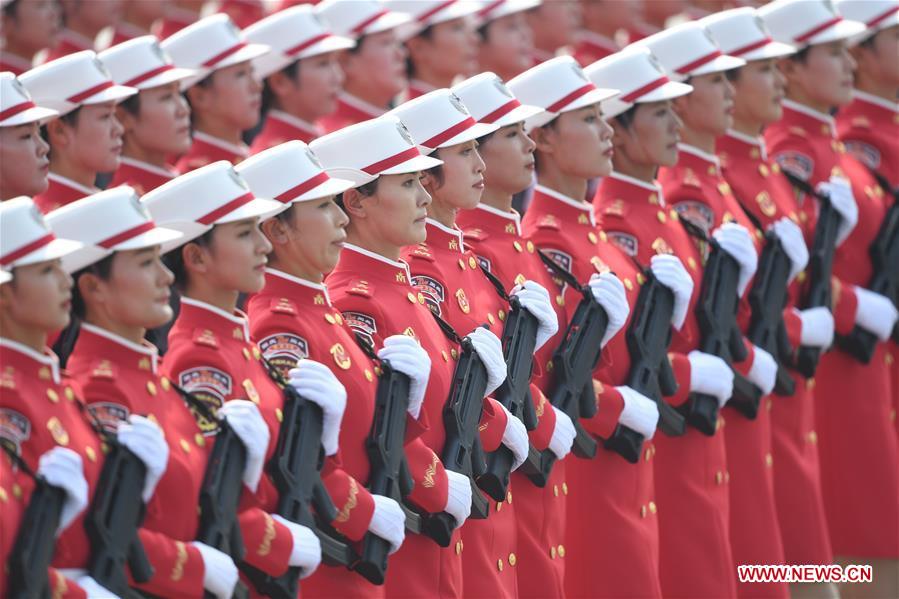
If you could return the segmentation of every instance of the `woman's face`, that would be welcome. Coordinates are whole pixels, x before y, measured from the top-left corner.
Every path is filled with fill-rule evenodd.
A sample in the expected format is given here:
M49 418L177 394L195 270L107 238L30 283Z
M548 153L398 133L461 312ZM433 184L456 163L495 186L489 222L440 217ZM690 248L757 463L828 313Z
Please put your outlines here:
M431 202L431 198L422 185L420 172L406 174L384 175L380 176L375 194L361 199L361 205L365 212L371 234L374 238L395 247L401 247L418 244L426 240L426 227L427 207Z
M267 254L272 251L272 246L260 230L258 217L216 225L213 230L211 241L207 246L200 248L204 271L211 285L219 289L244 293L257 293L264 287L264 270L267 263Z
M847 104L852 100L853 73L857 65L849 53L844 40L811 46L808 50L804 60L784 59L780 64L786 77L789 96L805 99L814 105L825 110Z
M570 176L587 179L608 175L612 170L613 145L612 140L612 129L602 118L598 104L559 114L550 126L544 127L542 139L546 147L540 149L551 151L560 170Z
M0 287L0 308L3 312L3 318L11 320L19 328L46 333L60 331L68 325L70 319L72 279L62 268L59 260L51 260L18 267L13 270L14 280Z
M693 91L688 95L678 98L675 102L676 109L685 126L693 131L699 132L717 137L722 135L733 126L734 102L734 89L723 72L695 76L691 78L690 83L693 87Z
M682 124L673 109L671 101L636 104L633 119L628 127L623 127L617 120L613 120L615 152L634 164L644 166L674 166L677 162L678 156L679 130Z
M434 156L443 161L442 169L443 171L442 184L434 175L426 174L423 181L425 187L431 196L456 210L467 210L475 208L479 202L485 186L484 174L485 164L478 151L478 142L474 140L436 150Z
M308 276L313 279L331 272L336 265L346 237L345 228L349 221L346 215L335 201L335 195L323 198L295 203L284 216L286 220L280 219L273 219L264 226L267 234L275 227L278 231L277 240L270 234L269 236L275 247L275 254L280 257L282 251Z
M860 73L865 73L876 82L892 86L899 86L899 47L899 24L875 33L870 43L860 47L853 53L857 60Z
M332 113L336 110L338 96L342 88L344 77L336 52L331 52L299 60L299 72L294 90L295 96L288 100L306 120L313 121Z
M249 60L215 71L210 75L211 81L206 87L196 85L187 90L198 118L213 118L241 130L250 129L256 125L260 117L262 86L253 76L253 69Z
M478 40L474 23L467 18L463 17L435 24L431 28L430 37L417 36L406 43L411 57L418 71L432 72L443 78L451 79L458 75L470 76L477 72Z
M47 177L49 166L48 153L49 147L40 135L38 123L30 123L22 125L7 127L0 127L0 201L21 195L34 196L46 190L48 183Z
M106 173L114 172L118 167L123 145L123 128L116 116L116 109L113 101L100 104L88 105L80 107L74 126L58 120L51 123L50 127L60 131L63 145L59 145L51 133L51 161L56 152L65 152L69 160L87 172ZM58 123L62 128L54 127Z
M480 144L479 151L486 165L485 176L486 186L506 194L518 193L530 185L534 170L534 151L536 146L533 141L525 132L523 123L517 123L500 128Z
M87 305L88 313L99 310L114 322L128 327L149 329L161 326L172 319L173 313L169 304L170 288L174 280L172 273L162 264L159 246L150 248L120 251L113 255L109 277L105 280L90 273L81 276L78 280L79 290Z
M118 114L123 126L126 141L152 153L162 153L166 155L179 155L188 151L191 145L190 128L190 107L180 92L178 82L173 82L168 84L139 91L139 111L136 116L119 107Z
M18 2L15 8L15 17L9 18L4 16L2 20L3 34L11 41L13 46L33 52L46 48L53 48L57 42L57 37L62 25L59 7L56 0L27 0Z
M406 49L397 36L394 29L363 36L354 52L347 51L343 65L348 80L363 82L371 91L373 96L391 98L401 92L408 85L405 65Z
M486 25L486 37L481 42L479 50L479 70L490 70L495 72L502 78L506 80L530 68L534 47L533 33L523 14L520 12L498 18Z
M777 67L774 59L751 61L739 69L737 80L733 82L734 90L734 115L736 120L752 124L766 125L780 120L782 113L782 103L785 93L785 79Z

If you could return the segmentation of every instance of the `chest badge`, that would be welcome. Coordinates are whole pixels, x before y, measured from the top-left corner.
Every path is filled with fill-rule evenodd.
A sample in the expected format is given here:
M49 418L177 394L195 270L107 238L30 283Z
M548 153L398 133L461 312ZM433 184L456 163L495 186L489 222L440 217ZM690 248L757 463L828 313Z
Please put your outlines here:
M329 351L333 358L337 366L343 370L348 370L351 366L351 360L348 354L342 344L338 342L331 347Z
M457 300L459 307L463 313L468 314L470 311L470 305L465 294L464 290L460 288L455 292L455 296Z

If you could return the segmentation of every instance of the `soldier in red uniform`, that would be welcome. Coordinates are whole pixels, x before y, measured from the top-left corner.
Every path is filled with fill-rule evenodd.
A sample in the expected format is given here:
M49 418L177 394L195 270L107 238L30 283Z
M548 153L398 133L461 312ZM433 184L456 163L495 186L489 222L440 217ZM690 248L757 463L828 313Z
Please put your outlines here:
M478 58L479 70L493 72L503 80L509 80L533 65L532 58L535 49L532 30L523 12L541 5L542 0L477 0L481 7L477 14L480 41Z
M620 41L622 37L626 36L626 31L634 22L638 13L638 4L629 2L619 2L615 0L580 0L581 7L582 27L577 36L577 41L572 54L583 68L620 50L621 46Z
M160 46L170 54L175 65L196 70L196 75L183 81L181 86L190 103L194 138L190 150L179 158L175 166L178 172L185 173L219 160L226 160L235 165L250 154L242 139L243 132L255 126L259 122L261 102L261 85L253 76L251 60L269 52L269 46L248 42L226 15L216 14L196 22L166 39Z
M336 267L327 280L332 300L353 329L379 347L387 336L402 333L418 340L431 357L432 368L421 417L431 423L421 438L436 453L428 470L433 475L444 467L436 456L443 452L446 435L442 412L450 393L455 362L459 357L459 346L445 334L426 305L425 295L412 286L408 265L400 260L402 248L425 241L427 209L430 199L419 182L419 172L441 164L439 160L421 155L404 125L394 116L386 116L321 137L310 146L332 174L352 180L358 187L341 195L342 205L350 217L346 243ZM465 544L456 530L447 549L420 535L411 535L393 558L386 589L388 597L461 597L463 592L462 556ZM487 396L506 378L500 341L492 332L480 327L466 335L487 370ZM485 400L478 434L485 452L496 451L507 430L507 416L499 405L490 398ZM459 527L471 510L471 481L465 475L446 469L449 484L446 508Z
M86 50L94 50L95 38L106 27L114 25L118 20L121 9L121 0L61 0L63 28L59 33L56 45L49 49L39 61L48 62L70 54Z
M137 93L136 89L116 84L92 51L86 50L43 65L23 74L20 80L38 104L53 108L59 112L59 117L47 123L42 134L50 147L49 189L34 198L39 208L46 212L98 191L94 186L97 174L114 172L118 166L122 145L122 128L115 115L115 106L126 98Z
M826 191L841 217L833 266L833 311L837 334L846 334L856 325L886 341L898 314L890 300L865 288L873 273L868 251L887 209L885 195L867 170L850 155L836 138L836 126L828 112L851 101L853 60L847 51L845 40L864 31L864 24L841 18L827 1L797 2L790 0L758 9L776 39L800 46L799 52L779 63L788 83L783 118L764 132L773 159L798 177ZM896 435L890 420L888 345L880 343L867 366L839 348L822 356L816 375L815 418L821 463L822 492L834 554L839 563L869 562L881 574L867 590L874 595L895 595L899 552L899 454ZM815 213L814 201L801 196L803 212ZM866 402L846 404L846 397L865 397ZM854 593L858 587L844 586L840 592Z
M47 176L49 165L48 155L49 147L40 135L40 125L57 116L57 111L35 105L30 95L18 79L10 72L0 73L0 201L22 195L33 196L46 191L48 184Z
M163 40L169 37L175 33L196 22L200 19L201 12L206 0L167 0L163 18L157 25L156 32L159 38Z
M581 8L579 2L557 2L547 1L525 12L525 17L533 34L534 46L531 58L531 66L536 65L561 54L570 54L577 40L577 34L581 24Z
M59 472L49 482L67 489L68 500L63 507L61 533L57 539L52 565L97 597L111 595L85 574L91 555L82 508L92 499L103 465L101 441L85 414L82 400L60 369L57 358L46 346L47 334L68 325L72 280L60 260L84 248L79 242L56 238L33 202L25 196L0 204L0 245L0 264L11 272L14 280L0 286L0 322L3 332L0 342L0 357L4 366L0 391L0 416L4 424L0 431L0 441L34 471L46 468L48 456L53 453L69 463L64 472ZM132 417L117 435L119 442L130 450L146 467L147 472L142 492L143 500L148 500L165 469L168 453L161 430L156 424L142 417ZM66 583L55 577L55 588L65 591ZM11 491L16 500L22 495L22 489L14 486Z
M343 75L337 57L338 51L353 47L356 43L349 38L331 34L310 5L293 7L276 13L249 27L244 33L249 41L269 44L273 50L253 61L255 76L264 82L262 109L264 125L249 149L253 154L294 139L308 143L323 133L317 120L334 112L343 79Z
M407 85L405 58L406 54L402 41L419 29L408 14L392 11L377 0L325 0L314 9L335 34L355 39L356 43L354 47L342 53L340 57L341 66L345 75L344 90L338 98L336 111L322 119L321 124L325 131L329 132L382 115L392 106L396 98Z
M444 163L425 172L422 184L433 200L427 207L426 242L404 249L403 258L409 265L413 283L425 297L429 307L458 330L467 330L487 322L499 335L510 306L480 269L471 267L478 259L464 245L461 231L455 224L456 213L477 206L484 186L484 164L477 151L476 138L495 132L498 126L477 123L456 95L447 89L439 89L404 104L390 113L400 117L420 146ZM508 489L505 499L495 503L490 501L489 519L470 521L462 531L462 540L467 549L463 554L464 592L466 596L512 597L519 595L517 580L518 549L516 527L517 502L513 503L512 491ZM534 281L526 281L511 291L539 322L538 346L545 344L559 329L547 290ZM515 468L523 462L528 453L528 435L523 423L503 407L507 422L502 441L515 457ZM544 426L550 425L550 418L544 418ZM540 402L539 389L533 389ZM538 437L545 433L534 431Z
M104 50L133 39L144 36L153 34L155 25L164 15L170 0L123 0L121 18L112 26L101 31L96 41L97 51Z
M163 52L154 36L143 36L101 52L99 57L116 82L138 89L139 93L129 98L117 107L117 116L124 129L121 162L109 186L128 185L141 195L173 179L177 174L167 161L168 156L180 155L190 150L190 109L179 88L181 82L195 74L194 70L175 67L170 59Z
M19 75L32 68L35 56L42 50L55 46L61 25L61 17L56 0L14 0L2 3L2 12L0 12L0 29L3 33L3 47L0 51L0 71L11 71L15 74Z

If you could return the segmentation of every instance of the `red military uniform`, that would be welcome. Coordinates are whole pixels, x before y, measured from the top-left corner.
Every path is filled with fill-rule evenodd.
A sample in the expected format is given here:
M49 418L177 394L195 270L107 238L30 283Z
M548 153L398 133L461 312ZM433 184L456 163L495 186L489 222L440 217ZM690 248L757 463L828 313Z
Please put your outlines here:
M888 344L879 344L869 365L864 365L842 351L833 350L823 356L816 375L816 422L821 460L822 489L832 543L835 554L894 558L899 557L899 534L884 534L899 529L899 452L896 435L890 422L889 373L886 357ZM815 185L833 175L843 175L851 181L859 213L858 224L835 254L833 268L835 278L833 307L837 333L849 333L852 318L847 319L840 313L854 315L856 301L852 285L866 285L873 274L867 251L887 211L883 192L865 169L845 151L843 145L835 139L836 129L832 117L785 99L783 119L765 131L771 153L780 164ZM846 397L863 397L866 401L847 404Z
M355 541L359 541L368 529L374 509L373 499L364 486L368 480L370 468L366 447L366 440L372 426L377 386L374 363L359 347L352 331L332 305L325 286L312 283L269 268L265 288L250 299L248 306L253 338L257 340L264 357L285 373L300 359L307 358L329 365L347 389L348 404L340 435L340 454L327 461L325 484L340 509L340 514L334 524L338 531ZM446 504L447 480L444 471L435 469L428 479L426 475L436 456L418 437L425 427L410 419L406 439L406 455L416 482L410 500L431 512L441 511ZM321 567L302 584L303 597L321 597L382 596L384 587L373 586L361 577L338 568ZM391 560L390 571L398 568Z
M310 123L280 110L272 109L267 114L262 128L258 135L254 138L250 147L250 153L254 154L289 141L297 139L307 144L324 133L317 124Z
M151 191L176 177L177 173L172 170L164 169L148 163L123 156L120 161L120 165L108 187L112 188L120 185L128 185L135 189L138 195Z
M200 16L199 12L195 12L175 5L170 3L167 7L164 18L157 24L157 37L161 40L163 40L197 21Z
M59 34L57 45L47 51L41 63L45 63L77 52L94 49L94 40L72 30L64 28Z
M219 7L219 11L224 13L231 17L232 21L241 29L245 28L260 20L266 16L265 6L261 0L221 0Z
M824 514L814 420L813 381L807 380L796 372L790 371L797 387L792 397L771 396L764 400L765 410L760 410L756 422L770 428L773 469L774 494L782 546L782 559L791 564L832 563L833 557ZM799 206L788 182L780 173L780 167L768 157L763 139L730 132L716 142L724 177L743 207L766 226L786 216L798 224L809 241L813 236L815 214L810 216ZM801 273L789 288L789 301L783 315L791 347L798 348L800 343L801 324L792 306L801 305L801 288L806 274ZM743 484L735 477L732 483L731 504L736 506ZM735 549L737 563L781 563L773 558L767 561L742 559ZM757 555L762 555L765 537L760 534L751 538L759 543ZM728 430L728 443L732 436L739 435L738 427L730 426ZM767 530L762 522L751 522L757 531ZM733 513L732 524L736 525L738 518ZM736 534L735 529L743 526L731 526L732 534ZM747 525L746 532L754 529Z
M427 241L407 248L402 255L409 266L412 283L424 297L428 306L463 336L478 327L487 324L497 336L501 336L502 323L508 306L481 271L474 254L464 248L461 230L444 226L432 219L426 221ZM517 581L516 574L517 554L515 510L510 492L506 500L496 503L489 501L492 508L488 520L470 520L462 530L462 541L466 548L462 556L465 596L517 597Z
M7 51L0 51L0 72L5 71L9 71L18 77L18 76L31 69L33 65L31 61L27 59L11 53Z
M575 46L572 55L583 68L620 50L618 44L612 39L606 36L590 31L584 30L579 33L579 38L578 42Z
M404 91L401 98L401 103L414 99L436 89L434 86L426 82L416 79L411 79L409 82L407 87Z
M659 596L658 563L658 531L655 513L653 473L651 459L655 452L652 441L644 445L644 458L635 466L613 453L600 448L594 460L566 459L565 478L578 488L570 490L564 481L561 486L562 495L567 495L566 545L551 546L550 557L565 559L565 592L571 596ZM611 270L623 281L631 307L635 303L639 289L637 274L634 267L597 226L589 204L537 185L532 202L522 221L525 238L584 283L593 273ZM593 377L599 406L596 417L580 420L586 431L598 437L607 438L614 432L623 407L623 400L614 385L623 385L629 362L622 331L607 345ZM565 323L570 319L583 296L555 279L556 302L566 311Z
M98 189L84 186L66 177L50 172L48 175L48 186L47 190L33 198L34 202L44 214L99 191Z
M339 129L374 118L386 113L385 109L373 105L344 91L339 97L335 112L321 119L321 126L327 134Z
M557 558L561 546L564 551L565 499L570 489L565 480L565 461L559 461L554 467L547 485L541 489L520 473L512 473L511 487L514 492L517 523L517 573L519 597L564 597L565 560ZM507 291L526 280L533 280L550 291L555 289L553 280L534 251L535 247L521 236L520 218L517 212L504 212L481 203L476 209L458 212L457 224L463 228L465 243L475 254L481 266L499 278ZM552 379L550 366L553 351L565 329L565 311L558 301L554 303L560 330L559 336L550 340L535 354L532 393L538 418L538 428L529 433L531 444L540 451L547 447L555 427L555 413L544 394L551 391Z
M426 479L436 474L442 466L437 456L442 452L445 439L442 410L449 395L455 360L458 356L458 347L445 336L426 307L424 295L411 286L408 268L405 263L392 261L356 246L345 245L337 266L327 279L334 303L350 326L378 347L387 336L402 333L416 338L432 357L432 367L421 416L433 424L422 435L422 441L437 454L424 474ZM427 538L417 535L407 537L401 549L392 556L386 587L388 597L434 596L462 597L462 560L463 544L457 528L449 548L443 549ZM506 423L505 414L485 402L485 414L480 426L481 438L485 451L493 451L499 446Z
M120 21L114 25L112 29L102 32L98 37L97 45L99 50L110 48L125 42L145 35L149 35L150 33L135 25L124 21Z
M193 142L189 151L178 159L175 168L181 174L194 170L220 160L225 160L233 164L237 164L249 157L249 149L243 144L236 145L199 131L193 131Z

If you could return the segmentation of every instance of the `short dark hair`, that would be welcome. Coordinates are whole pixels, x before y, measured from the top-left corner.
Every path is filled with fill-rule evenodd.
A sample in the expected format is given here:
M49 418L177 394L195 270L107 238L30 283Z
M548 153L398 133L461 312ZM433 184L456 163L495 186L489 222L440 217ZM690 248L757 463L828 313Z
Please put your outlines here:
M140 93L137 93L130 96L120 102L117 106L121 108L130 114L135 117L139 117L140 111Z
M196 238L172 251L165 254L162 259L163 263L174 274L174 285L179 291L183 292L186 287L188 273L184 261L183 250L189 243L193 243L201 247L209 247L211 243L216 228L214 225L213 228Z
M812 46L806 45L793 54L789 55L787 58L792 61L804 64L807 60L808 54Z
M59 117L59 120L71 127L76 127L81 109L80 105L73 110ZM50 138L48 128L48 123L40 126L40 135L50 148L50 152L52 153L52 146L50 143Z
M406 73L408 77L415 77L415 66L413 61L411 55L407 55L406 60ZM418 33L417 33L415 37L420 37L429 40L432 38L433 30L433 25L428 25L428 26Z
M377 192L378 184L380 180L380 177L370 182L355 188L360 194L366 197L372 196ZM345 194L341 193L336 196L335 201L340 208L346 213L343 196Z
M266 77L263 84L261 111L260 114L261 118L265 118L269 111L276 107L277 98L271 88L268 77ZM300 60L295 60L279 71L281 73L296 83L298 81L300 65Z
M2 12L3 16L10 18L17 18L17 8L21 0L12 0L2 7Z
M636 103L622 113L614 117L615 122L625 129L629 129L636 117L636 111L640 104Z
M94 275L105 282L110 279L114 256L117 254L115 252L111 254L79 271L73 275L72 306L72 313L78 320L84 320L86 316L86 304L84 298L81 293L78 283L82 276L89 273Z

